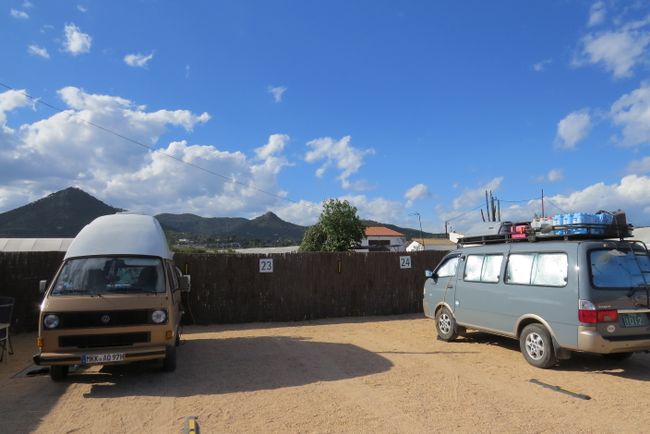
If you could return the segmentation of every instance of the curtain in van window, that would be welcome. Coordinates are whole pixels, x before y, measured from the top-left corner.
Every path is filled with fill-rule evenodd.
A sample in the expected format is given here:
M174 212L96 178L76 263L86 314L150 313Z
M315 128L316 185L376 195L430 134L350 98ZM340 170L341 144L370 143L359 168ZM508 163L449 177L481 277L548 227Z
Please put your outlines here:
M563 253L528 253L526 254L510 254L506 270L507 283L514 284L529 285L552 286L565 286L567 281L568 263L567 255Z
M566 254L553 254L538 254L532 271L532 285L557 286L564 286L567 280L568 262Z
M465 268L465 274L464 279L468 281L480 281L483 262L483 255L469 255L467 258L467 262Z
M481 282L488 282L495 283L499 281L501 267L503 256L501 255L487 255L484 259L483 267L481 277Z

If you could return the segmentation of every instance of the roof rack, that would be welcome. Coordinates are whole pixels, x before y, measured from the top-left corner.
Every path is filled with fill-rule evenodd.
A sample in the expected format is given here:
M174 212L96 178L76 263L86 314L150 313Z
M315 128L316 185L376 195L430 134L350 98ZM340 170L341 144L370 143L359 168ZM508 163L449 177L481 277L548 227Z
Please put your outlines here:
M493 222L480 226L478 231L459 239L457 245L462 246L469 244L486 244L495 243L552 241L563 240L596 240L617 238L621 240L632 236L633 225L627 223L625 213L620 212L608 213L608 217L600 220L606 223L585 223L584 221L598 220L597 214L567 214L559 216L573 216L574 223L552 224L550 219L546 219L541 222L537 219L532 222ZM557 216L552 219L553 223L572 220L567 218L561 218ZM483 227L484 232L480 233Z

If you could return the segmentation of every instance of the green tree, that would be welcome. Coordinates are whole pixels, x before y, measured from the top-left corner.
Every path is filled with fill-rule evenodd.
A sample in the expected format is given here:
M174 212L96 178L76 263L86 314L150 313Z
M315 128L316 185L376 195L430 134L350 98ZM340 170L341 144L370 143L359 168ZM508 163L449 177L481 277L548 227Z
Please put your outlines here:
M301 251L346 251L358 245L364 236L364 226L361 222L357 214L357 208L353 206L346 200L340 201L337 199L330 199L324 203L322 212L316 225L308 229L302 241L300 248Z

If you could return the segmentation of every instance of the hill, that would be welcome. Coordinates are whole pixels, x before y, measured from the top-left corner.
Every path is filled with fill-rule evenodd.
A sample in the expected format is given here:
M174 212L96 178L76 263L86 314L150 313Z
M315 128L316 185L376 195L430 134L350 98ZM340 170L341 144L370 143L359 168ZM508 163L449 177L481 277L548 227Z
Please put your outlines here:
M97 217L122 211L106 204L78 188L71 187L51 194L44 198L7 212L0 214L0 237L13 238L69 238L73 237L87 224Z
M172 243L182 238L212 246L281 246L300 244L307 227L284 221L271 211L254 219L224 217L202 217L192 214L160 214L156 216ZM106 204L80 189L70 187L19 208L0 214L0 237L9 238L72 238L87 224L97 217L122 211ZM369 220L361 220L365 226L384 226L405 234L407 239L420 237L420 231ZM425 232L423 237L433 237L437 235Z
M165 230L172 239L187 238L206 243L219 245L238 244L243 246L256 245L284 245L299 244L307 227L297 225L284 221L272 212L268 212L263 215L251 220L243 218L206 218L190 214L161 214L156 216Z

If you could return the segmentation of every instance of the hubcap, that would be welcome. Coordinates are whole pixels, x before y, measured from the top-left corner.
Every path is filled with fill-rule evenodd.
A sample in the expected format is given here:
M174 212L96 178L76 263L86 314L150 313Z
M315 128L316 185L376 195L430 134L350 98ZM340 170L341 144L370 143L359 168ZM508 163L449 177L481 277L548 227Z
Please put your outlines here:
M445 335L450 333L451 329L451 319L447 313L442 313L439 318L438 323L440 331Z
M540 360L544 356L545 352L544 342L541 336L537 333L534 332L527 335L525 343L526 349L529 356L534 360Z

